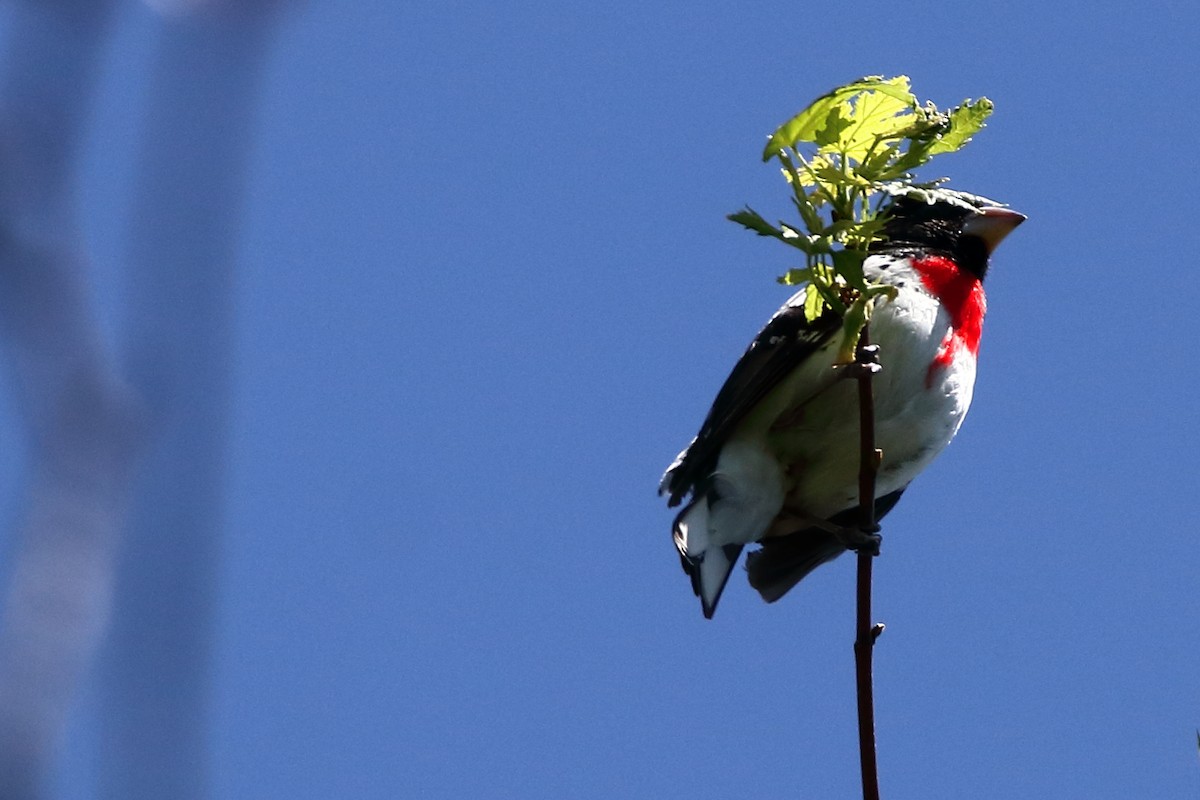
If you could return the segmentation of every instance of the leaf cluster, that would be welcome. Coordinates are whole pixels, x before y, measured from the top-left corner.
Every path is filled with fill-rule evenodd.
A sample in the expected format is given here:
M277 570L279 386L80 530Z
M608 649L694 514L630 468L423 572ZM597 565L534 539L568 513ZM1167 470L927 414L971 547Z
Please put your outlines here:
M873 299L891 289L866 283L861 266L872 243L882 239L888 207L893 196L921 192L930 200L947 198L970 202L972 198L939 187L943 180L919 183L913 172L938 155L962 149L983 126L994 107L989 99L969 100L945 112L930 103L920 104L910 89L908 77L869 76L832 90L780 126L770 137L763 153L763 161L777 160L792 191L791 201L799 217L799 224L769 222L749 206L727 217L760 235L775 238L805 253L805 264L779 278L786 285L806 283L806 314L811 320L831 309L846 320L847 346L852 354L861 327L868 320Z

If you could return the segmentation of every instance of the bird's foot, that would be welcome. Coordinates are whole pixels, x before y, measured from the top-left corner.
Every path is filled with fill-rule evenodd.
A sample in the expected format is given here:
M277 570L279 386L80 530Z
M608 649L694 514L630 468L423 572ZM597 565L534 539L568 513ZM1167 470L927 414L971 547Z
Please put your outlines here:
M879 373L882 369L879 359L879 344L870 344L858 348L855 361L838 365L834 368L838 371L838 377L847 379L856 380L862 377Z
M862 527L841 526L825 520L812 517L786 509L777 517L764 538L788 535L815 528L830 534L841 544L849 550L857 552L868 552L874 555L879 555L882 538L879 534L881 527L874 524L869 530Z
M882 538L879 532L881 528L877 524L870 528L856 527L839 527L831 531L841 544L848 549L860 554L865 553L875 556L879 556Z

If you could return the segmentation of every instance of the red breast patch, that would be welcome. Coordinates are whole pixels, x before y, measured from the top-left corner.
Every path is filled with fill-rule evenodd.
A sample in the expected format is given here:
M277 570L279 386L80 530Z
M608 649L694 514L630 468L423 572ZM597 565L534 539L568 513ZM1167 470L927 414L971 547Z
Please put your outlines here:
M915 260L913 264L927 290L937 298L950 315L951 329L943 340L936 356L929 366L926 381L927 387L931 386L938 369L949 367L960 347L964 348L973 355L977 355L982 331L982 325L986 310L986 300L981 281L975 276L959 269L952 259L937 255Z

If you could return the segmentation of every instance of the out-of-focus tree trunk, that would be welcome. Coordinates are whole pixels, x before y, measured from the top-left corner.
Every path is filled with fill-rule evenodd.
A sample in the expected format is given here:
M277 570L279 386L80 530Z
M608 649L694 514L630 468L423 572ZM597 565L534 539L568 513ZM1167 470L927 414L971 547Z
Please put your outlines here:
M112 627L101 678L101 798L186 800L208 796L208 710L216 565L219 552L231 371L235 256L243 186L260 74L276 16L274 2L224 3L165 20L153 74L130 224L127 291L129 302L123 356L130 379L150 411L150 445L139 477L117 585Z
M110 0L30 0L13 6L0 89L0 333L26 436L28 466L22 515L14 534L12 565L0 615L0 798L20 800L45 796L47 777L75 689L102 632L109 607L113 566L139 430L135 403L116 376L92 312L87 289L86 262L74 214L72 188L81 131L96 70L97 53L113 9ZM15 446L17 437L8 436L4 446Z
M33 800L46 796L47 778L74 691L113 610L113 624L103 673L101 733L102 797L195 799L208 794L206 714L214 588L229 403L234 250L257 82L279 4L271 0L147 0L168 16L154 73L135 198L129 218L128 313L121 353L133 390L119 380L90 308L81 243L72 205L77 149L113 0L28 0L13 7L0 86L0 333L28 437L28 488L0 620L0 799ZM121 551L117 583L112 578L119 543ZM130 507L127 540L120 536Z

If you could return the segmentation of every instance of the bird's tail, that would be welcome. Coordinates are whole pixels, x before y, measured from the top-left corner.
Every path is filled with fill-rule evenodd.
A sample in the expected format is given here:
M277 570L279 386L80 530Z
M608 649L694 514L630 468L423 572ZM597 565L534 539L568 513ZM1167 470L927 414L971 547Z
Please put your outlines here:
M673 537L680 554L683 568L691 579L693 591L700 598L705 618L711 619L724 588L743 548L742 544L717 545L710 540L710 512L709 499L704 493L690 502L677 516L673 526Z
M748 555L747 566L749 582L768 604L779 599L817 567L834 559L847 550L834 534L819 527L812 527L784 536L761 539L762 548ZM875 519L882 519L896 504L904 492L903 487L875 500ZM853 507L835 515L828 521L835 526L850 526L855 524L859 513L858 507Z
M785 536L763 539L762 548L749 554L747 558L747 568L749 583L768 603L778 600L814 569L842 554L846 549L832 534L818 529L810 529L802 532Z

